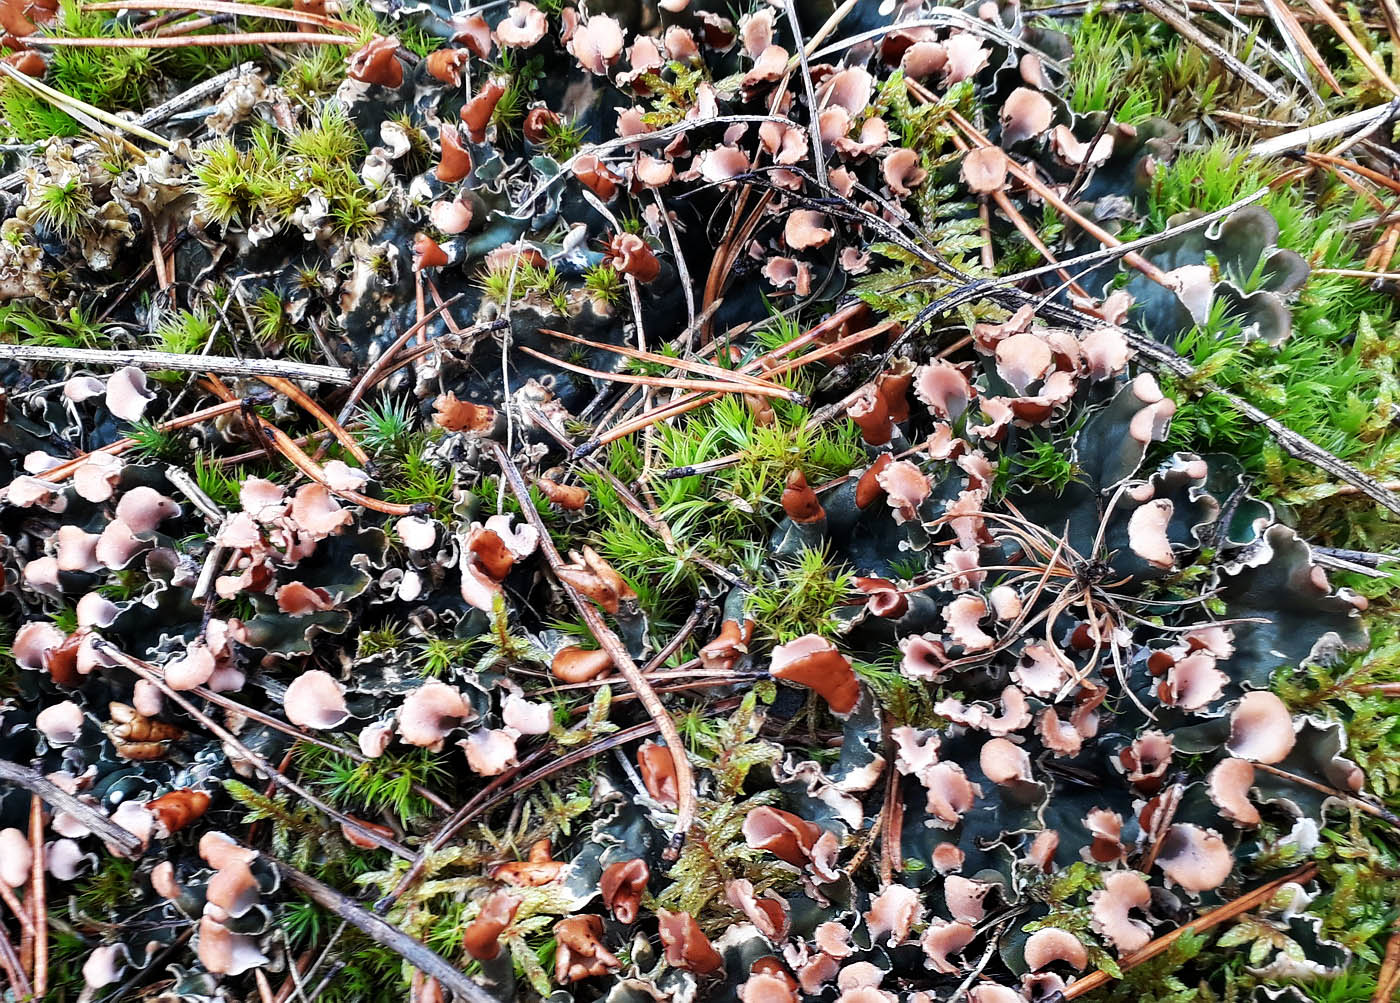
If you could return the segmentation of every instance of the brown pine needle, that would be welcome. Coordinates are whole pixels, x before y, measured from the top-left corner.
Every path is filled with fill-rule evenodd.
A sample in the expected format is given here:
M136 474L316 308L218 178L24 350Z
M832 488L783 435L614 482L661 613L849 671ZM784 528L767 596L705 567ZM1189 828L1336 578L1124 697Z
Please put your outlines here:
M413 860L416 855L396 840L367 827L356 819L341 812L284 775L269 761L243 744L236 736L206 714L181 691L176 691L166 683L160 667L130 655L105 639L97 639L94 646L139 677L152 683L163 693L165 698L181 708L228 747L283 789L311 804L329 818L377 845L407 860Z
M78 467L92 456L99 453L120 455L139 444L135 438L124 438L68 461L43 473L42 479L51 483L60 483L70 477ZM158 424L155 429L162 432L178 430L240 409L254 402L247 399L237 399L199 410L183 417Z
M1334 76L1319 51L1308 36L1298 19L1285 0L1263 0L1263 4L1277 24L1289 35L1300 51L1332 91L1337 94L1344 94L1344 89Z
M29 825L32 854L32 871L30 900L35 931L34 937L33 990L36 999L41 999L46 995L48 979L48 914L46 898L46 874L43 801L38 794L31 794L31 804Z
M1400 822L1394 814L1385 809L1352 794L1264 763L1255 763L1255 768L1278 778L1328 796L1385 822L1400 829Z
M1342 19L1322 0L1307 0L1308 5L1323 19L1375 79L1380 84L1396 96L1400 96L1400 89L1366 48L1356 37Z
M572 455L576 458L589 455L601 447L658 422L676 417L719 399L723 394L709 394L701 396L685 396L669 404L653 409L598 435L577 447Z
M352 36L288 32L247 32L198 35L122 37L32 36L26 40L29 45L36 48L55 47L94 48L143 48L219 47L291 44L326 44L348 46L357 45L359 38Z
M259 376L261 382L287 397L316 419L363 465L370 465L370 458L351 433L347 430L331 415L295 383L279 377Z
M841 308L786 344L771 350L758 357L754 364L761 365L776 360L789 353L816 341L849 322L854 322L868 312L868 306L862 301L856 300Z
M13 945L4 931L0 931L0 971L3 971L18 995L19 1000L32 997L32 989Z
M1332 165L1350 171L1375 183L1393 192L1400 193L1400 181L1395 180L1380 172L1345 158L1323 153L1304 153L1303 158L1316 164Z
M1371 999L1373 1003L1390 1003L1400 990L1400 920L1392 926L1393 931L1387 943L1382 962L1378 975L1376 989Z
M718 379L745 382L757 387L774 388L776 384L741 370L725 368L692 360L683 359L628 347L595 342L562 332L543 328L540 332L592 348L606 351L643 361L661 364L669 367L712 376Z
M235 0L203 0L194 4L183 0L143 0L140 10L167 10L185 13L222 13L286 21L339 30L356 35L359 31L355 26L327 15ZM103 2L83 4L82 9L86 11L114 11L130 9L130 4L125 1L102 0Z
M900 325L894 321L885 321L871 327L859 330L799 357L779 364L768 370L772 375L781 375L811 363L843 352L861 343L898 329Z
M516 346L522 352L572 372L604 380L660 388L670 388L725 393L750 393L768 397L799 401L804 399L800 393L786 388L767 385L756 386L735 381L696 380L677 378L642 376L623 373L612 373L595 370L563 361L525 346Z
M358 403L368 391L387 375L390 362L409 340L428 323L462 298L460 293L451 297L408 328L375 360L355 384L337 417L341 425L348 421Z
M393 516L420 515L425 513L424 505L409 505L389 502L368 496L358 491L333 487L321 466L302 450L295 440L270 422L253 412L248 412L255 427L268 437L272 446L304 475L326 488L332 494L365 508ZM202 383L220 397L231 399L234 395L216 375L208 374Z
M577 447L572 455L576 458L588 455L605 445L664 420L673 418L719 399L719 394L694 395L688 394L669 403L653 409L598 435ZM892 329L897 325L888 321L846 336L819 349L765 370L774 376L782 374L822 358L839 353L854 345ZM788 344L761 356L743 367L748 370L765 365L774 358L802 346L859 312L856 307L863 309L864 303L844 309Z
M1029 170L1008 156L1007 161L1008 171L1046 202L1106 247L1119 247L1123 242L1074 209L1050 186L1044 183ZM1174 290L1174 284L1167 274L1134 250L1123 255L1123 262L1166 289ZM993 147L989 139L955 111L950 111L948 115L950 121L968 137L977 147Z
M0 900L13 912L20 924L23 934L32 937L34 930L33 922L28 910L20 901L11 888L0 881Z

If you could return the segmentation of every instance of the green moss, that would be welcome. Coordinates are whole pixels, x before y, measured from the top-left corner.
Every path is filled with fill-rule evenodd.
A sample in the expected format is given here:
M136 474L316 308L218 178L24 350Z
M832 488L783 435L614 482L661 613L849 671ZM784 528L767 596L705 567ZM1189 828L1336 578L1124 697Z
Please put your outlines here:
M75 177L62 184L47 184L38 189L30 203L34 223L47 227L64 240L70 240L87 225L93 206L91 192L81 179Z
M402 452L417 434L418 423L416 409L407 398L386 399L379 403L365 406L360 413L356 436L367 451L374 455L390 455Z
M404 826L416 825L432 817L437 810L413 788L418 785L440 790L450 776L444 761L429 750L392 751L376 759L361 763L322 748L303 744L298 747L297 758L307 780L339 807L371 819L381 812L389 812Z
M292 98L307 107L312 107L321 99L334 92L344 78L345 66L345 50L337 46L316 45L307 47L307 51L295 56L279 76L278 83Z
M1119 121L1134 124L1160 113L1158 97L1143 79L1142 68L1152 57L1147 48L1149 43L1142 31L1142 20L1115 13L1106 15L1092 8L1075 25L1066 100L1076 113L1109 112Z
M443 675L453 666L467 666L471 665L473 651L479 646L476 638L463 639L428 637L415 645L414 663L425 676L439 677Z
M50 54L46 82L59 91L99 108L112 112L139 107L146 89L156 76L160 52L142 48L111 48L58 46ZM9 130L24 141L40 141L52 135L75 135L80 131L77 123L65 114L54 111L43 113L24 106L46 102L26 90L23 97L16 93L23 87L8 79L4 84L4 102ZM51 33L67 36L107 37L130 37L131 33L104 12L84 12L75 0L63 0Z
M136 441L132 451L147 458L165 461L173 460L182 456L185 450L178 433L161 429L156 423L143 419L131 423L126 430L127 436Z
M1397 396L1397 346L1390 332L1396 320L1392 299L1355 278L1314 273L1292 306L1293 334L1277 350L1258 343L1241 344L1237 324L1217 306L1208 323L1184 336L1176 348L1207 378L1257 404L1288 427L1361 468L1385 477L1400 459L1400 437L1394 436L1387 413ZM1168 440L1171 448L1222 449L1235 453L1258 475L1261 491L1298 505L1316 501L1334 491L1325 475L1311 465L1282 455L1268 430L1248 420L1217 395L1198 393L1199 385L1167 380L1165 384L1180 406ZM1287 165L1247 159L1231 144L1217 143L1183 154L1155 175L1149 202L1149 229L1160 230L1172 214L1188 209L1216 210L1271 182ZM1292 184L1271 191L1262 202L1280 224L1279 245L1301 253L1315 269L1358 268L1361 252L1345 227L1365 211L1364 205L1344 186L1323 181L1312 193Z
M825 551L804 549L795 560L783 567L773 581L758 584L748 596L746 611L756 622L758 636L781 644L810 633L833 638L842 626L835 616L836 610L851 588L852 575L835 563Z
M77 307L70 310L66 318L40 316L35 308L26 304L8 303L0 305L0 339L7 343L24 343L49 347L102 349L111 347L111 340L101 327L81 308Z
M211 314L202 309L178 311L160 323L155 332L159 350L179 354L195 354L213 350L215 346L215 320ZM188 374L177 374L186 379Z
M252 330L253 338L265 352L297 358L304 358L309 356L314 345L314 339L309 331L297 328L291 317L286 299L275 288L263 288L246 306L253 323Z
M622 298L624 291L624 284L620 275L611 265L604 263L589 268L584 277L584 285L592 296L609 304L617 304Z
M385 498L393 502L407 504L429 504L440 517L446 518L453 504L453 491L456 484L456 476L453 468L447 464L429 459L425 452L429 444L426 437L418 436L389 464L382 478Z
M648 110L643 113L643 121L655 130L680 122L689 110L695 107L697 89L700 83L706 79L703 67L693 67L673 60L660 72L649 72L643 75L642 81L651 93Z
M370 208L374 197L354 169L365 149L360 133L336 104L320 105L308 125L283 134L267 123L259 123L245 144L226 137L201 148L201 160L195 169L200 210L218 225L249 225L261 214L275 224L286 225L294 212L314 195L324 198L336 232L343 237L359 236L377 226L378 218Z
M561 314L568 314L568 305L566 289L554 265L539 267L517 259L517 264L484 270L477 282L487 297L504 306L508 301L518 302L532 294L547 301L553 309Z
M226 509L235 509L239 507L239 496L241 485L254 472L244 467L231 467L218 463L211 455L201 452L194 456L194 473L197 486L217 504ZM277 470L258 470L256 475L266 479L277 480L283 475Z
M547 155L560 162L566 161L581 149L587 137L587 130L581 125L568 120L546 123L543 130L544 136L541 145Z

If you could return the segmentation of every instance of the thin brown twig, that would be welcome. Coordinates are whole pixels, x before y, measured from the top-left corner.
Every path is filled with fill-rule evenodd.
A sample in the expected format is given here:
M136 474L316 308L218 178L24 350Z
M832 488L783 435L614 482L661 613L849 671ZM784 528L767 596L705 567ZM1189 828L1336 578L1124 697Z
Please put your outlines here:
M341 893L282 861L267 856L290 886L323 908L347 922L372 940L396 952L409 964L425 974L435 977L443 987L471 1003L498 1003L489 993L445 959L426 946L362 907Z
M656 423L674 418L720 399L723 395L719 393L709 393L699 396L688 394L669 403L649 410L602 433L596 434L586 442L575 447L572 455L575 459L585 457L602 447Z
M315 958L316 952L314 947L305 951L289 964L287 977L274 998L274 1003L286 1003L297 989L300 978L305 975Z
M645 675L656 671L674 654L679 651L711 609L711 602L703 599L696 603L687 619L666 644L643 665L641 670Z
M0 881L0 899L14 914L22 929L22 933L31 939L34 931L33 922L28 910L18 898L8 884Z
M1305 883L1317 874L1316 864L1309 863L1288 874L1269 882L1234 900L1209 911L1196 920L1153 940L1142 948L1120 959L1119 968L1125 972L1167 951L1175 941L1188 932L1198 934L1230 920L1265 903L1286 883ZM1105 985L1115 977L1100 969L1070 984L1062 993L1064 1000L1072 1000Z
M223 467L235 466L262 458L266 458L268 452L264 447L245 451L241 453L224 456L214 457L210 462ZM324 440L330 438L330 432L323 428L292 440L298 445L304 447L310 444L314 440Z
M1312 163L1334 165L1354 173L1395 193L1400 193L1400 182L1380 172L1349 159L1325 153L1303 153L1302 158Z
M1380 197L1342 169L1334 164L1325 164L1326 169L1339 181L1354 192L1358 197L1370 203L1373 208L1380 214L1384 214L1388 208Z
M1400 238L1400 223L1391 223L1383 230L1381 239L1375 245L1362 267L1361 271L1383 271L1388 269L1393 259L1397 243Z
M702 335L708 339L713 323L713 306L717 305L726 280L739 253L758 224L773 195L771 191L763 193L749 215L743 215L743 209L751 191L751 186L746 185L740 192L728 227L717 249L707 276L702 299Z
M153 33L156 37L167 37L183 35L210 27L214 25L231 23L235 20L232 15L222 14L194 18L179 23L161 27Z
M153 231L151 237L152 262L155 269L158 289L163 291L169 288L171 280L166 268L166 258L162 251L158 234Z
M1167 789L1167 793L1155 814L1154 823L1155 837L1146 854L1137 868L1143 875L1150 875L1151 870L1160 852L1181 803L1183 789L1180 784L1173 784Z
M1400 696L1400 682L1387 683L1359 684L1349 688L1358 693L1393 696Z
M1393 827L1400 828L1400 818L1386 809L1371 803L1352 794L1264 763L1255 762L1255 768L1283 780L1329 796L1389 824Z
M260 1003L274 1003L274 999L270 984L262 968L254 968L255 982L258 991Z

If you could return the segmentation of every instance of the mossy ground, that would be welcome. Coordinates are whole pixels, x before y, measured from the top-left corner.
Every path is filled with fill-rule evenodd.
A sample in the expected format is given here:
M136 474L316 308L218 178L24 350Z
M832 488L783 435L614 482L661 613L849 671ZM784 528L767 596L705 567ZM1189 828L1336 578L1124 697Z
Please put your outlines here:
M1266 184L1265 205L1281 224L1280 245L1300 252L1315 270L1293 311L1294 333L1283 347L1230 344L1228 319L1186 339L1180 349L1202 376L1256 403L1290 428L1384 481L1400 470L1400 435L1395 418L1400 342L1393 288L1373 288L1370 280L1315 271L1363 268L1373 230L1355 225L1375 210L1335 176L1317 170L1298 178L1290 160L1249 160L1250 136L1231 132L1228 112L1253 109L1256 99L1207 57L1149 16L1094 12L1069 24L1075 43L1068 96L1075 112L1108 111L1129 124L1161 115L1186 128L1188 145L1153 177L1143 232L1159 231L1173 214L1189 209L1213 211ZM600 473L586 476L596 504L586 531L593 545L638 587L642 605L656 623L680 624L693 605L699 574L692 555L757 568L784 477L798 456L812 482L841 476L863 460L854 429L843 421L818 429L805 425L806 409L779 401L773 425L756 425L750 410L732 398L694 418L612 446L602 458L608 471L629 483L643 471L690 465L735 454L739 461L713 474L653 482L656 509L672 531L666 542L644 525ZM1233 453L1244 462L1254 489L1325 545L1386 553L1400 551L1400 520L1282 451L1266 430L1240 416L1223 397L1178 380L1166 386L1179 405L1169 448ZM1319 854L1324 893L1313 905L1327 934L1357 952L1357 963L1340 978L1301 985L1319 1003L1360 1003L1374 993L1380 957L1400 910L1400 830L1373 817L1334 815ZM1400 700L1362 687L1400 682L1400 634L1394 626L1400 578L1337 577L1370 598L1371 651L1336 664L1278 678L1276 688L1294 708L1334 715L1347 723L1351 754L1386 805L1400 813ZM349 168L352 137L331 114L284 142L269 132L249 149L219 150L203 167L201 196L211 218L236 218L251 202L297 205L296 184L311 183L331 197L337 228L349 237L365 224L363 186ZM147 105L173 79L191 83L258 51L58 49L50 82L64 92L110 110ZM1111 1003L1230 1003L1251 983L1245 960L1210 936L1190 939L1097 994ZM407 823L428 813L412 782L444 782L427 757L392 757L369 769L310 751L298 761L302 781L348 811L393 813ZM368 407L362 415L360 441L384 468L390 500L450 505L450 484L422 455L430 442L410 421L407 403ZM325 949L343 966L320 1000L370 999L399 977L401 960L306 904L291 911L285 927L295 946ZM773 641L824 629L847 571L814 551L752 598ZM234 792L252 822L265 822L304 851L303 864L333 884L392 887L394 874L374 873L382 860L318 859L304 832L321 822L245 788ZM509 832L477 832L438 869L566 827L576 800L568 776L538 790ZM396 918L446 954L460 951L451 877L443 876L402 907ZM425 669L493 652L454 638L406 639L388 624L361 636L360 652L404 653ZM284 61L279 80L293 97L310 105L340 83L345 51L324 45ZM0 91L0 112L24 142L79 132L78 122L8 82ZM6 306L3 328L30 342L104 348L102 328L80 313L58 321ZM110 858L72 892L72 920L99 922L122 901L130 866ZM1323 53L1349 92L1329 98L1327 116L1383 101L1368 73L1343 46L1332 44ZM61 922L55 927L53 1000L72 998L85 949ZM159 348L198 351L213 334L210 315L187 312L159 328ZM1053 442L1022 455L1014 477L1055 481L1069 474ZM907 142L924 142L930 158L943 155L930 111L894 107ZM745 734L718 732L711 721L682 719L697 754L713 757ZM226 470L198 464L200 486L220 503L231 503L238 482ZM109 31L106 22L65 3L61 24L74 33ZM1389 65L1393 45L1351 11L1352 29ZM593 295L616 302L624 292L611 269L589 276ZM944 229L950 256L975 247L974 226ZM1014 236L997 249L1003 269L1034 261ZM522 90L497 106L498 125L511 127L530 95ZM522 951L548 967L554 946L543 926ZM735 826L733 813L709 804L701 821L722 836ZM293 336L269 302L262 311L269 342ZM881 666L863 666L863 676L876 687L892 682ZM154 456L178 447L152 434L141 448ZM1049 210L1039 222L1048 239L1064 229ZM549 292L550 277L526 275L515 282ZM557 139L562 156L579 143L566 125ZM792 337L777 319L770 343ZM494 490L481 490L483 509L497 505ZM279 172L289 156L307 170ZM368 26L373 16L355 9L350 18ZM498 278L488 274L481 281L494 296ZM246 472L278 476L255 462ZM57 194L54 214L69 211ZM694 97L677 93L677 109ZM691 657L693 641L674 660Z

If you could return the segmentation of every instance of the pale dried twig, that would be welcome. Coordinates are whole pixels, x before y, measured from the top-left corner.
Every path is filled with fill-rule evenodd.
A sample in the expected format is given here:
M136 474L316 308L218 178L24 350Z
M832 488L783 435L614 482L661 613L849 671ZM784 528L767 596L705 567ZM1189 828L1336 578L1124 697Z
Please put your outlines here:
M0 779L29 791L56 809L71 816L107 844L117 854L130 857L138 856L142 849L141 841L136 835L119 826L90 803L81 800L63 790L37 771L0 758Z
M213 372L237 376L259 376L347 385L352 381L350 371L341 367L259 358L240 358L154 351L103 350L22 344L14 345L0 345L0 360L27 362L61 362L86 367L133 367L153 371Z

